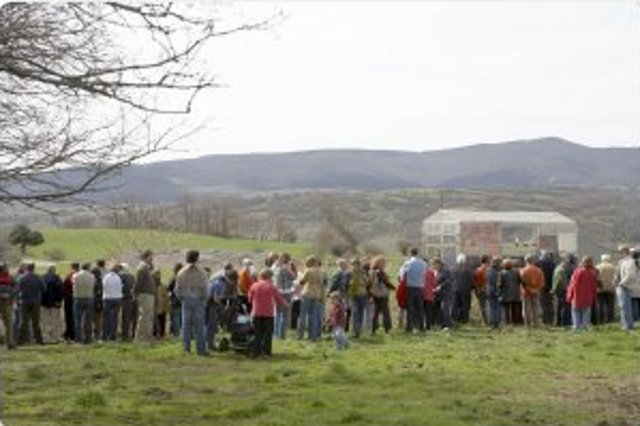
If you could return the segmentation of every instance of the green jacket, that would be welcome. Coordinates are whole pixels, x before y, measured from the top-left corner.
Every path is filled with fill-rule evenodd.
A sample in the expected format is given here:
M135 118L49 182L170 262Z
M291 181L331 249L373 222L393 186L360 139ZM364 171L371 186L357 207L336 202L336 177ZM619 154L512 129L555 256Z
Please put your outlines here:
M565 292L568 286L567 279L567 275L565 269L565 265L562 263L555 268L553 276L553 283L551 291L552 294L556 294L560 293Z

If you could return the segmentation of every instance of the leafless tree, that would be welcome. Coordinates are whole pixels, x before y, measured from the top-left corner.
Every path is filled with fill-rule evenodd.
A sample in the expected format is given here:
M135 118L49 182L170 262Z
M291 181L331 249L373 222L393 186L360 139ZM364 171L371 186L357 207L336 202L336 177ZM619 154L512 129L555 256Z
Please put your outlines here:
M120 3L8 3L0 7L0 203L37 207L82 198L83 194L104 187L107 178L133 162L165 148L181 136L171 129L181 115L190 113L197 95L206 89L217 87L217 82L203 52L213 39L245 31L268 28L277 16L258 22L230 23L222 29L219 10L205 5Z

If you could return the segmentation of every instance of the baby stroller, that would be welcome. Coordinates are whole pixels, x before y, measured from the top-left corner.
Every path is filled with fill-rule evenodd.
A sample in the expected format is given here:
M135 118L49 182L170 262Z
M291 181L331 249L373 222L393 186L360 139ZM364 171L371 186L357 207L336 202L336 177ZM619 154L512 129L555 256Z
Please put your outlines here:
M238 353L242 353L246 355L250 355L254 335L254 331L250 316L246 305L241 301L237 299L229 299L220 304L220 325L223 331L229 334L220 340L219 346L219 350L223 352L231 349Z

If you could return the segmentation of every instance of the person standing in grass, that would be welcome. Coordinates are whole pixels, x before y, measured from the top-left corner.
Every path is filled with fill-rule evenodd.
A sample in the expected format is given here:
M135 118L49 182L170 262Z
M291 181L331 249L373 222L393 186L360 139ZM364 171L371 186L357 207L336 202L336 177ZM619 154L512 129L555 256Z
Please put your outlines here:
M615 287L614 283L615 273L615 266L611 261L611 257L608 253L601 256L601 261L596 267L598 271L600 287L599 285L597 300L598 322L602 324L615 322Z
M48 268L47 272L43 275L42 280L44 284L44 290L42 298L42 310L43 340L47 343L59 343L63 335L63 319L61 309L63 298L62 280L56 271L55 265L51 264Z
M346 310L343 301L343 299L339 292L335 291L329 294L331 305L328 321L331 328L334 341L338 350L343 350L347 348L348 344L345 332L346 322Z
M523 314L526 327L537 327L540 322L540 313L539 294L545 283L544 275L541 269L535 265L535 260L533 256L529 255L525 257L525 266L520 272L522 281L523 295Z
M117 335L118 319L122 303L123 293L122 289L123 285L122 280L119 274L122 268L118 263L112 267L111 271L107 272L102 279L103 309L103 332L102 339L105 341L115 341Z
M169 297L167 287L162 282L161 271L158 269L154 271L153 275L156 286L155 307L154 337L161 339L165 337L167 322L167 315L169 311Z
M297 272L295 266L291 260L291 256L287 253L282 253L272 266L274 284L280 292L285 300L287 304L281 304L277 306L275 325L275 336L283 341L286 337L286 332L289 326L291 313L291 306L293 294L294 284L297 277Z
M473 270L469 267L467 257L462 253L457 256L456 266L453 271L454 282L453 297L453 305L452 314L454 322L463 323L468 323L469 319L469 313L471 305L471 293L473 288L474 278Z
M103 300L102 278L107 274L106 263L105 259L99 259L96 261L96 265L91 271L95 276L94 299L95 302L94 329L95 340L101 340L103 336L103 313L104 309Z
M623 329L628 331L634 328L634 323L632 303L632 294L633 288L637 285L638 277L638 270L635 259L633 258L631 248L628 246L624 245L619 248L622 258L619 262L616 271L616 276L615 280L616 286L616 292L621 312L621 320Z
M488 325L488 315L486 297L487 273L491 263L491 257L488 255L482 255L480 260L481 264L474 272L474 293L479 306L483 324Z
M152 275L153 265L153 251L147 250L141 254L141 261L138 266L136 274L136 280L134 290L135 295L139 312L135 339L140 342L148 342L152 340L153 336L153 329L155 321L155 304L156 286Z
M501 320L501 307L500 303L501 295L501 289L500 272L502 261L499 257L495 257L492 261L490 267L487 272L486 298L488 307L488 314L489 324L492 328L496 329L500 328Z
M377 256L372 261L372 266L370 274L371 292L374 302L374 310L372 326L372 334L376 334L378 327L378 319L381 314L383 318L383 325L385 333L389 333L392 327L391 316L389 306L389 292L395 290L395 286L391 282L388 275L385 270L386 264L386 259L381 256ZM421 294L421 305L422 303L422 292ZM423 330L421 327L417 330Z
M432 267L436 274L436 286L435 290L436 298L439 299L440 307L437 313L440 319L440 323L443 331L447 331L451 329L453 325L452 318L452 295L453 277L450 270L440 258L437 257L432 259Z
M554 273L551 293L555 296L556 300L556 326L561 327L565 327L571 325L571 310L570 303L567 302L566 293L571 277L568 271L570 267L571 259L571 254L564 254L560 263L556 267Z
M91 263L84 263L80 271L73 275L72 279L73 283L74 311L75 338L78 343L90 344L93 339L93 317L95 313L94 301L95 297L95 277L90 271L91 267Z
M435 328L436 324L435 296L436 280L436 273L433 268L429 267L425 273L424 305L425 313L425 326L427 330Z
M0 263L0 316L4 326L5 332L5 344L7 349L15 349L16 347L13 330L13 301L17 293L17 289L13 278L9 272L7 265L4 263Z
M252 311L248 297L249 291L252 285L256 282L255 270L252 259L246 258L242 260L242 265L238 272L238 283L239 297L240 301L246 305L248 311Z
M177 274L183 267L182 263L175 263L173 270L173 274L168 286L168 289L170 301L170 331L172 335L176 337L179 336L181 328L181 319L182 315L181 308L181 303L175 294L176 278Z
M199 256L199 252L195 250L189 250L186 256L186 265L177 274L175 291L176 295L182 303L182 327L183 349L186 354L191 353L191 346L192 334L195 332L197 354L202 356L207 355L205 337L204 333L205 321L205 313L206 303L209 295L207 291L208 285L207 274L198 266Z
M44 290L44 284L41 278L35 274L35 263L30 263L26 265L26 273L20 277L19 283L21 303L21 319L19 340L20 344L27 344L29 340L29 325L31 325L34 338L37 344L43 344L43 339L41 331L41 303Z
M546 284L540 289L539 295L539 299L542 312L542 322L547 325L553 325L554 320L553 297L551 291L552 287L553 275L556 267L556 263L554 259L554 255L552 252L542 251L537 266L542 270Z
M129 268L127 264L123 262L119 275L122 282L122 303L121 307L122 313L121 324L122 340L126 342L134 338L137 322L137 316L138 314L137 303L134 296L135 278L131 272L129 272Z
M309 340L316 341L320 338L321 334L322 323L317 323L321 316L319 311L321 308L321 299L324 293L324 281L325 275L321 269L319 260L314 256L309 256L306 261L306 269L299 282L302 286L300 316L298 323L297 335L297 339L301 340L304 336L305 331L308 331Z
M412 332L413 330L424 331L424 299L425 277L427 266L426 262L422 258L418 256L419 252L416 247L409 248L410 258L403 264L401 275L406 275L407 296L406 300L407 310L406 332Z
M74 311L73 283L72 277L80 270L80 264L76 262L71 264L71 270L64 279L62 288L63 292L65 326L64 337L65 341L70 342L75 340Z
M522 310L521 293L521 278L519 272L515 269L511 259L506 259L503 263L499 278L501 286L500 299L504 315L504 321L506 325L515 325L520 323Z
M361 261L357 256L350 260L351 270L349 277L349 281L347 293L351 304L351 310L353 318L352 327L353 337L359 338L363 329L365 314L367 307L369 297L368 288L368 277L362 268Z
M274 313L276 309L276 305L286 305L286 301L272 281L273 271L269 268L263 268L260 273L260 280L251 286L248 297L252 307L251 314L254 331L254 337L251 354L254 357L263 356L268 357L272 357L272 341L274 325Z
M593 259L589 256L582 258L581 266L577 268L573 275L567 291L567 301L571 303L572 311L572 321L574 330L586 330L589 325L591 308L597 297L597 290L598 274L597 270L594 266Z

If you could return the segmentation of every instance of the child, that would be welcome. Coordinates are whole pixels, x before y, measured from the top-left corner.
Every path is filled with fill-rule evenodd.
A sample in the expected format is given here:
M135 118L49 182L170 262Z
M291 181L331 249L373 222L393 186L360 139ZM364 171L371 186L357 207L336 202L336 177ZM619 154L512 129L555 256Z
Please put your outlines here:
M346 311L339 292L335 291L329 295L331 306L330 313L327 322L331 327L337 350L343 350L348 347L345 333L346 321Z

